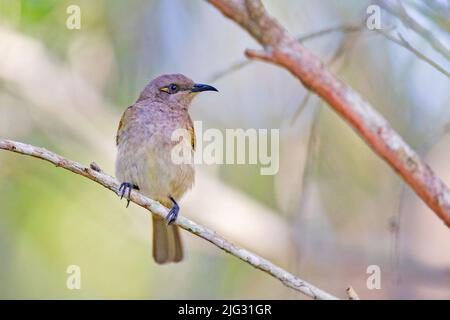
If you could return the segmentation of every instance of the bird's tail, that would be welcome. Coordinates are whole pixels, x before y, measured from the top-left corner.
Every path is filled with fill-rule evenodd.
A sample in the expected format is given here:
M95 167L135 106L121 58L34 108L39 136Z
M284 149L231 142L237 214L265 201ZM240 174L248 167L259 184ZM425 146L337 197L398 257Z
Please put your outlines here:
M152 215L153 225L153 257L155 261L159 264L163 264L171 262L180 262L183 258L183 249L178 226L174 225L168 225L166 220L156 215Z

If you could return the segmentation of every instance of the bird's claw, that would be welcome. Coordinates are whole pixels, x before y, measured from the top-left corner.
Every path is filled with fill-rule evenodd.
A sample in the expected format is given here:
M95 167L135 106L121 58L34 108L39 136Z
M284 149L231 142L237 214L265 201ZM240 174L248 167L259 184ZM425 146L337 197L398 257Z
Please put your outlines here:
M171 224L177 219L180 208L178 204L173 197L169 196L169 199L172 201L173 205L166 217L166 219L169 226Z
M122 199L127 192L127 203L126 208L128 208L130 202L131 192L132 189L139 190L139 188L138 186L128 182L123 182L120 186L118 190L120 194L120 199ZM127 191L128 189L128 193Z

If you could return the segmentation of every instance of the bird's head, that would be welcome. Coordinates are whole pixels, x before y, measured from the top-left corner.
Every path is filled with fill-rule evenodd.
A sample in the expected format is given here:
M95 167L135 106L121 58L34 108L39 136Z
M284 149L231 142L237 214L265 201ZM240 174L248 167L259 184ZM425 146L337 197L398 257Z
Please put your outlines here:
M205 91L218 91L217 89L209 85L196 83L187 77L181 74L169 74L167 75L161 75L150 82L141 93L138 101L150 98L153 98L167 103L173 102L187 107L190 103L197 93Z

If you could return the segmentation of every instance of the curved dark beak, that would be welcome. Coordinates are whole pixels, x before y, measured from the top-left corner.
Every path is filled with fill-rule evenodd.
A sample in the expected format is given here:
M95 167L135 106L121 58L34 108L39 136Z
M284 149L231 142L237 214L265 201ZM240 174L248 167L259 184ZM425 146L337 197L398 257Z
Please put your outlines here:
M197 92L210 91L214 91L218 92L218 90L212 86L204 84L196 84L192 87L191 92Z

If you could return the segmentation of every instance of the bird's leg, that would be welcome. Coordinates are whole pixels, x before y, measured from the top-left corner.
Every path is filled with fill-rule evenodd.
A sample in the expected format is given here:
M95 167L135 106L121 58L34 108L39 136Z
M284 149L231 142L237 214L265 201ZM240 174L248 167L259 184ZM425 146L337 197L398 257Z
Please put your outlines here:
M139 190L140 190L138 186L134 184L128 182L124 182L120 185L119 190L121 196L120 198L121 200L126 193L127 193L127 203L126 208L128 208L130 202L131 192L132 189ZM128 194L127 192L128 189Z
M177 219L180 208L178 204L173 197L169 195L169 199L172 201L173 205L166 217L168 224L169 225L171 224Z

